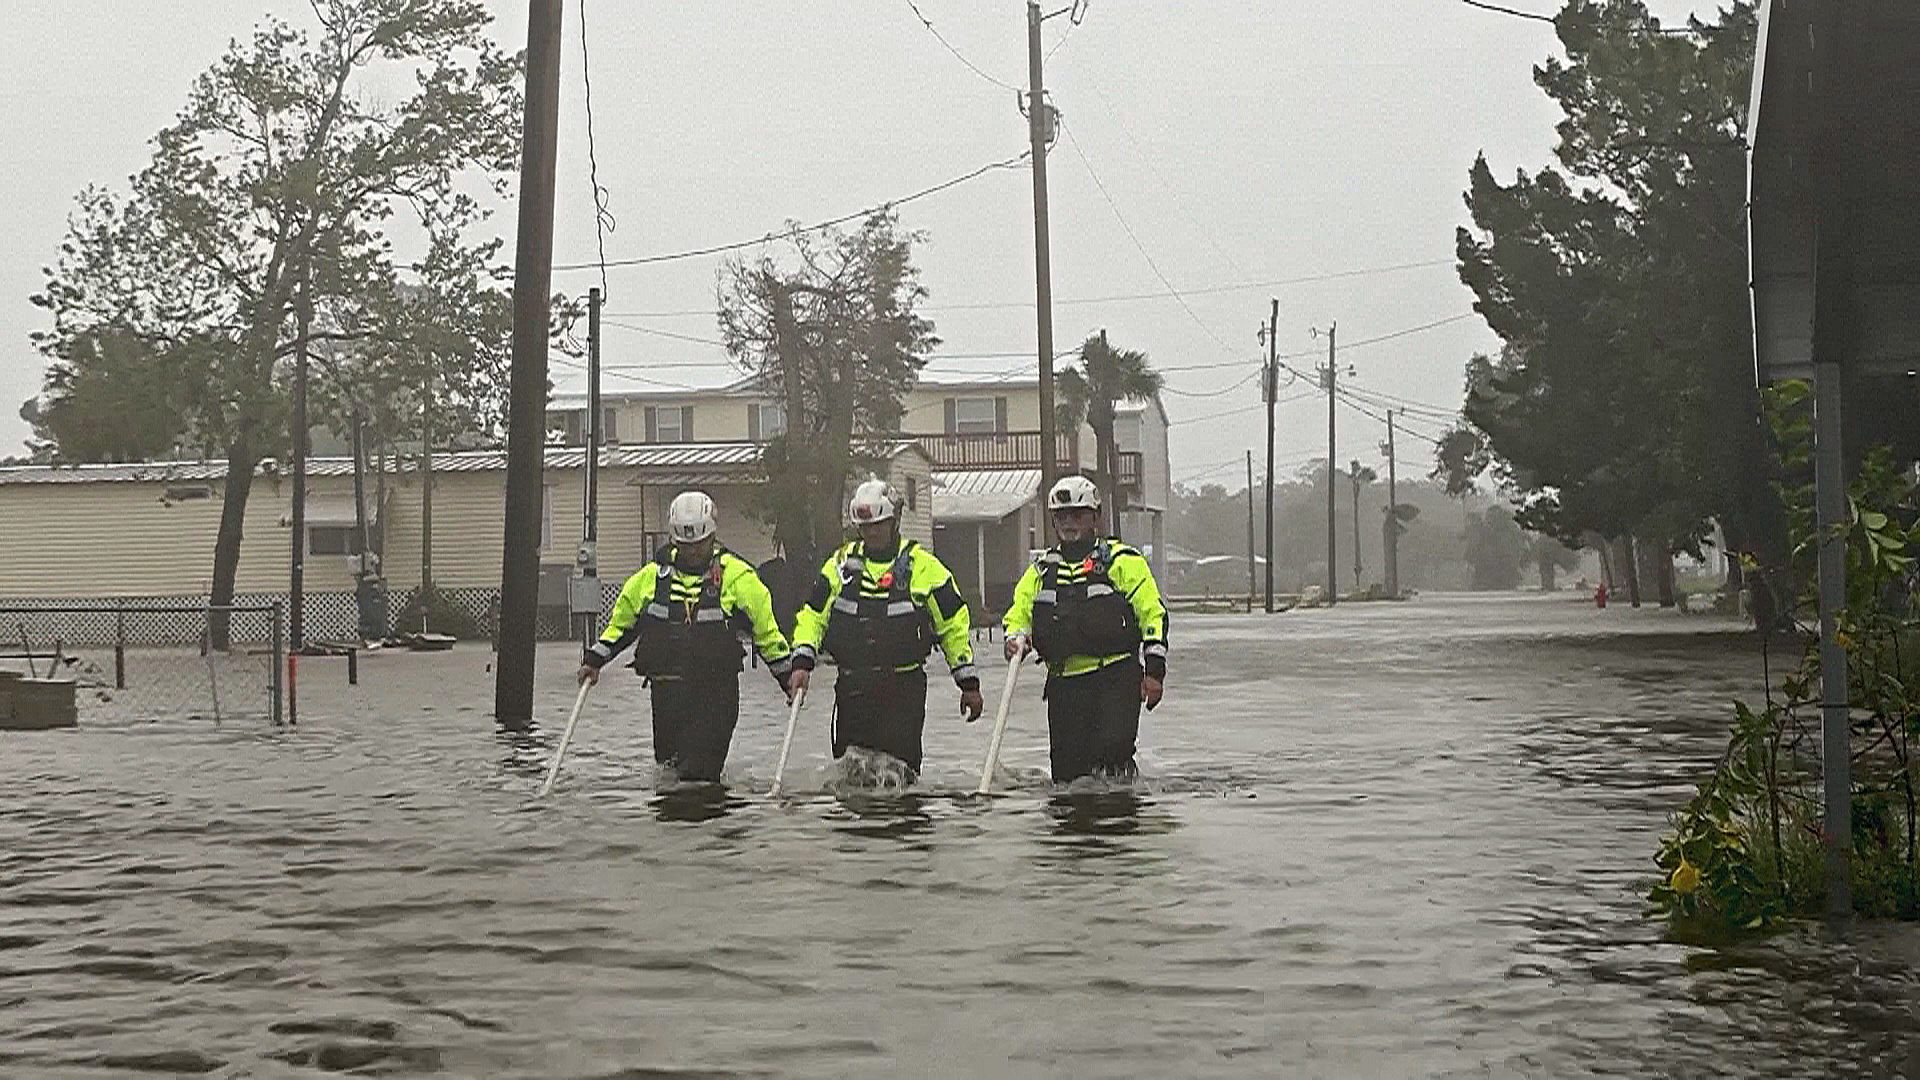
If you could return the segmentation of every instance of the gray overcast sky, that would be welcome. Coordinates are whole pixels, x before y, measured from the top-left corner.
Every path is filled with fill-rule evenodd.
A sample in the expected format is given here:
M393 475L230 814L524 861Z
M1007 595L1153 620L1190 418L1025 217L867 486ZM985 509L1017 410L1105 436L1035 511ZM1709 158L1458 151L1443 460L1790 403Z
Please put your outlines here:
M1047 84L1069 132L1049 158L1057 348L1105 327L1116 344L1145 350L1162 369L1235 361L1237 366L1170 373L1169 386L1188 395L1221 391L1256 371L1269 295L1279 296L1281 352L1325 349L1307 331L1338 319L1340 339L1351 343L1469 313L1470 297L1448 264L1323 282L1190 295L1191 316L1170 296L1140 248L1179 291L1450 259L1468 165L1483 150L1500 176L1548 161L1557 112L1531 82L1531 67L1558 48L1550 25L1477 11L1453 0L1234 0L1205 4L1096 1L1047 65ZM587 2L599 171L619 225L606 241L610 259L724 243L853 211L1021 153L1027 137L1008 84L1025 85L1025 6L1017 0L919 0L920 11L988 78L969 70L928 32L905 0L799 5ZM0 236L0 454L16 452L27 431L14 409L38 389L43 363L26 338L47 321L28 301L58 245L74 195L90 182L117 187L148 158L147 138L173 118L192 78L269 12L309 26L308 6L298 0L12 0L15 33L0 49ZM929 235L917 253L944 353L1031 353L1034 341L1030 180L1025 170L1001 170L902 208L904 223ZM1356 386L1446 407L1457 405L1463 361L1496 340L1474 317L1343 354ZM1265 438L1256 380L1216 397L1168 395L1174 475L1237 483L1241 453ZM611 321L711 339L715 258L609 270ZM577 0L567 2L556 263L589 261L594 250ZM605 360L662 381L708 386L728 378L719 349L609 325ZM1325 404L1322 396L1280 406L1280 473L1325 450ZM1377 460L1381 426L1342 408L1339 459ZM490 0L502 44L524 46L526 6L523 0ZM1005 372L1019 359L935 359L929 378ZM1430 467L1430 446L1402 440L1403 475ZM583 293L594 275L561 272L555 287ZM1651 5L1662 18L1681 19L1693 5L1672 0ZM1069 27L1064 16L1046 24L1049 49ZM1513 0L1514 6L1551 13L1556 0ZM1085 304L1064 301L1140 294L1150 298ZM556 366L559 390L581 381ZM608 389L646 384L610 375ZM511 210L496 223L511 237Z

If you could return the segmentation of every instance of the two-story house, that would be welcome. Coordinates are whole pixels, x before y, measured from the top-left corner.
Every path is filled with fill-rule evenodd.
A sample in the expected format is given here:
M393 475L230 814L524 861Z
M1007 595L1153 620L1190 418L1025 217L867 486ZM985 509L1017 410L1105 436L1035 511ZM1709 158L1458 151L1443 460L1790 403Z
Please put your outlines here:
M933 462L929 496L934 551L953 569L965 593L990 614L1003 611L1032 553L1051 542L1039 505L1041 469L1038 381L1016 380L923 381L904 398L901 428L905 439L919 444ZM609 446L761 442L786 430L783 404L742 382L711 390L615 392L602 394L603 434ZM1158 573L1164 573L1163 516L1172 501L1165 410L1157 401L1123 403L1117 410L1118 483L1122 505L1108 520L1123 538L1148 550ZM556 395L547 412L552 442L577 446L585 442L587 401L583 395ZM1054 461L1061 473L1090 469L1098 458L1093 433L1084 424L1078 431L1057 433ZM911 506L920 509L922 492L902 490Z

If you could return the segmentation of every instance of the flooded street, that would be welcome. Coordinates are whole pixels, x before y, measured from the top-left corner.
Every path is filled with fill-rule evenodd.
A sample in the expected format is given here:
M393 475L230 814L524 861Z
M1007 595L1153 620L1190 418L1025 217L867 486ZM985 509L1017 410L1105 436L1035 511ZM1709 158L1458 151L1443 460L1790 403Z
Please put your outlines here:
M1735 623L1653 610L1596 610L1563 597L1434 597L1272 617L1175 615L1167 703L1145 718L1139 792L1069 800L1047 796L1040 679L1023 679L1003 760L1020 786L992 801L971 798L989 728L961 724L946 680L934 679L925 793L902 801L824 795L827 694L807 706L795 752L801 792L767 800L785 709L765 672L748 673L725 799L654 793L644 694L624 670L592 695L556 793L533 800L571 697L571 647L542 651L541 729L517 742L494 731L485 649L367 658L358 688L303 670L300 727L181 721L7 737L0 771L0 1074L286 1076L333 1072L540 1077L1130 1076L1899 1075L1920 1071L1920 933L1868 926L1845 948L1808 933L1722 952L1666 944L1640 913L1657 833L1718 752L1731 698L1759 695L1760 651ZM986 697L996 701L1004 667L988 660Z

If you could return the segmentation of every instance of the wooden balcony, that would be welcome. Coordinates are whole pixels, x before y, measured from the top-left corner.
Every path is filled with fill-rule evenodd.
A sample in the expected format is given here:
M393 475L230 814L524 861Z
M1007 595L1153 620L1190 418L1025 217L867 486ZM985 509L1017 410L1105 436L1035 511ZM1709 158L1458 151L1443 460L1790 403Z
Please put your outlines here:
M937 470L1039 469L1041 465L1041 437L1038 431L1010 431L1002 433L908 433L904 437L918 442L928 453ZM1056 437L1056 471L1066 473L1092 467L1093 461L1080 461L1077 451L1077 441L1071 434L1059 433ZM1122 488L1138 490L1141 482L1142 456L1139 452L1121 451L1117 465L1118 483Z

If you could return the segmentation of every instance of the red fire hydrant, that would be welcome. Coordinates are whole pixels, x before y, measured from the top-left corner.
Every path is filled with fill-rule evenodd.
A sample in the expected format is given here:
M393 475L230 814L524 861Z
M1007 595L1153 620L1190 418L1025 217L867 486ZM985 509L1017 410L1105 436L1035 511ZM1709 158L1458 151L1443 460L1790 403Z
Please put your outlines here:
M1597 586L1594 596L1595 603L1597 608L1603 609L1607 607L1608 597L1608 589L1604 582Z

